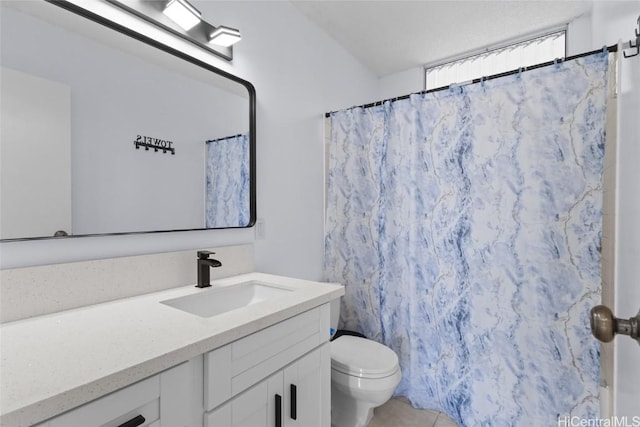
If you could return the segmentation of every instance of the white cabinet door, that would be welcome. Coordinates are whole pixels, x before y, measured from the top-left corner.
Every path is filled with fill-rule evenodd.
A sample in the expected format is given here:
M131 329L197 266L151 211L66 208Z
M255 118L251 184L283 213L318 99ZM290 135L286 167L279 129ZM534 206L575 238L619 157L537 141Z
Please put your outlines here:
M275 427L275 394L271 400L269 395L280 391L282 380L282 372L278 372L271 377L259 383L230 401L222 405L213 411L205 414L205 427Z
M192 399L191 388L191 365L195 362L189 361L168 370L160 374L160 418L162 427L183 427L190 426L190 400Z
M205 415L205 427L330 427L330 364L329 343L321 346L226 403Z
M329 392L330 360L328 343L309 353L284 369L284 393L285 391L283 427L322 427L329 426L330 422Z
M268 410L266 426L269 427L282 427L282 421L284 417L284 410L283 412L284 401L283 372L281 371L276 373L267 379L268 390L267 397Z

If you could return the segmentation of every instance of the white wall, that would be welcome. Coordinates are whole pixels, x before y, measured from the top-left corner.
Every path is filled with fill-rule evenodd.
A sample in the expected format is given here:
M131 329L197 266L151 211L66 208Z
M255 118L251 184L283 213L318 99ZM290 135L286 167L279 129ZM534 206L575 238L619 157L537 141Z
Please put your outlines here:
M635 315L640 307L640 288L637 281L640 276L640 225L637 220L640 216L640 192L638 188L640 181L640 170L637 166L640 152L640 56L621 60L621 76L619 97L617 204L616 264L615 269L615 307L611 307L615 315L625 319ZM640 368L637 363L640 353L640 347L632 340L626 337L617 337L614 341L615 356L614 367L614 415L631 417L638 416L638 403L640 399ZM634 29L638 28L638 20L640 16L640 1L626 2L603 1L595 3L592 15L591 43L595 47L635 38Z
M203 14L233 27L236 22L243 34L243 39L234 53L234 72L256 85L258 105L258 139L257 143L258 175L258 217L265 220L266 239L255 241L256 270L316 280L322 278L323 242L323 184L323 127L324 113L375 99L377 78L305 18L289 2L204 2L200 4Z
M158 33L154 36L186 51L211 64L252 82L257 90L258 217L265 220L267 238L255 242L256 270L312 279L320 279L322 275L323 223L323 154L322 125L324 112L374 100L377 79L327 35L312 25L287 2L271 1L241 2L221 2L193 1L207 19L216 24L222 24L241 29L244 38L234 49L235 60L231 64ZM137 235L0 243L0 267L4 268L183 250L254 242L254 229L243 229ZM101 13L110 13L128 25L134 25L151 34L155 29L134 19L115 12L106 4L91 6Z

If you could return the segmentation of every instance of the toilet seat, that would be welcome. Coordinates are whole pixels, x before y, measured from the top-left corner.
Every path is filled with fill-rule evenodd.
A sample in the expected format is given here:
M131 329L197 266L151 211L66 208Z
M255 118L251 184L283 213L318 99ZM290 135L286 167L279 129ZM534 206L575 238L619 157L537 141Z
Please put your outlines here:
M352 336L343 335L331 342L331 369L347 375L363 378L383 378L393 375L399 368L397 355L393 351L387 347L374 341L368 339Z

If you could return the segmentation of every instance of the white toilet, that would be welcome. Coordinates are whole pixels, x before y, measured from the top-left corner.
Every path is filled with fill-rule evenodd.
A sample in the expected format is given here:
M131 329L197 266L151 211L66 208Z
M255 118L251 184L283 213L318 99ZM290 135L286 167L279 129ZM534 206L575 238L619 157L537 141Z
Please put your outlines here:
M383 404L389 400L401 379L401 372L396 354L389 348L381 344L368 339L347 335L343 335L330 342L331 352L331 420L332 427L364 427L370 422L373 415L373 409ZM332 329L336 330L339 317L340 303L336 299L331 305Z

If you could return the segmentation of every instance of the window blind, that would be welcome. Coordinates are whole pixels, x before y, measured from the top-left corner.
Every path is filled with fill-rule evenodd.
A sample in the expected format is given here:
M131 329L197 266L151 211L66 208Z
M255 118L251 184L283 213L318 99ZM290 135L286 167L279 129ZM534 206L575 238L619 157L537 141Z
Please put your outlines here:
M567 31L564 30L512 44L498 49L493 49L457 60L430 67L425 67L426 79L425 91L453 84L466 82L471 80L541 63L551 61L557 58L564 58L566 54L565 41Z

